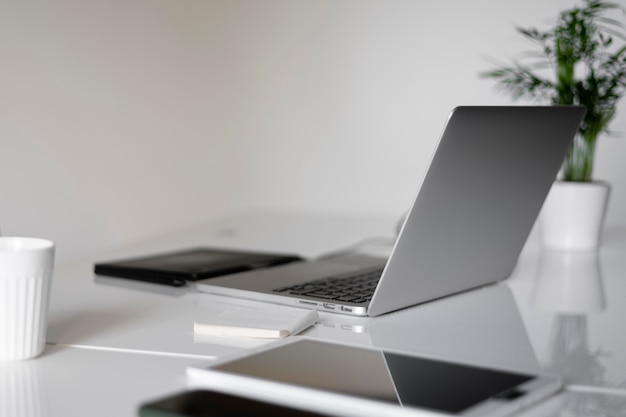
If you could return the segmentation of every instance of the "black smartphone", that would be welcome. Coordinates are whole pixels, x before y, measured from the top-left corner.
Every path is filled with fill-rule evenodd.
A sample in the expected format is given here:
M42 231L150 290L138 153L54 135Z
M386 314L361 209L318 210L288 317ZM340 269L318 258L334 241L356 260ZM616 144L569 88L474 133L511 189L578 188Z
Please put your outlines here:
M243 397L206 390L192 390L182 392L163 398L147 402L139 407L139 417L331 417L326 414L321 414L255 400Z

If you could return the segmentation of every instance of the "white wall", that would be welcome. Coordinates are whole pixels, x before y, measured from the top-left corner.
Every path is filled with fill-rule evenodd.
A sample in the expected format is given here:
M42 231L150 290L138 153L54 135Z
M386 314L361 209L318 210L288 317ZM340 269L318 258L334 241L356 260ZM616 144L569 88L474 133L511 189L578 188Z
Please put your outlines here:
M575 1L452 0L441 2L406 0L267 0L261 1L211 0L56 0L37 3L9 0L0 4L0 224L3 233L46 236L59 242L59 261L72 259L108 246L117 245L242 210L258 208L401 215L411 201L450 108L460 104L509 104L509 98L494 91L492 82L479 79L477 73L490 67L487 57L505 59L529 48L514 31L514 26L540 25ZM626 165L620 162L626 151L626 138L602 138L598 152L596 176L613 182L614 189L608 227L624 227ZM626 114L622 110L611 126L626 135Z

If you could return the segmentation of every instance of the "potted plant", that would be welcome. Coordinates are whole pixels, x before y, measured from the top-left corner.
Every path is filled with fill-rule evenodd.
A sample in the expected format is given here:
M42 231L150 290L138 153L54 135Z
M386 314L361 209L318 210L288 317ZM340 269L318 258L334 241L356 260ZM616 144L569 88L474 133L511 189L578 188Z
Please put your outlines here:
M584 105L587 111L578 133L563 163L559 177L555 182L547 199L541 217L543 242L550 247L570 249L595 249L598 244L610 188L607 182L594 180L592 175L597 138L602 134L609 133L609 124L616 112L616 106L626 90L626 37L621 22L608 16L610 12L623 10L618 4L601 0L583 0L583 4L560 13L553 27L543 31L533 28L516 28L519 33L534 44L537 49L526 54L522 60L513 61L510 66L500 65L495 69L481 73L482 77L495 80L498 87L510 93L513 99L525 98L553 105Z

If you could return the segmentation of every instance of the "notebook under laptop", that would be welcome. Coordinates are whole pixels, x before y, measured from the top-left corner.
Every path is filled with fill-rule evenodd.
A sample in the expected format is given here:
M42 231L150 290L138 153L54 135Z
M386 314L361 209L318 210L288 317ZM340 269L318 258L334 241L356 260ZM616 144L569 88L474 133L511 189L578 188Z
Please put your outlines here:
M199 291L362 316L375 316L503 280L510 275L585 112L584 107L461 106L452 111L415 199L387 261L364 256L350 255L290 264L199 281L196 285ZM332 295L327 287L316 288L308 282L368 274L373 275L373 280L357 284L358 291L354 294Z

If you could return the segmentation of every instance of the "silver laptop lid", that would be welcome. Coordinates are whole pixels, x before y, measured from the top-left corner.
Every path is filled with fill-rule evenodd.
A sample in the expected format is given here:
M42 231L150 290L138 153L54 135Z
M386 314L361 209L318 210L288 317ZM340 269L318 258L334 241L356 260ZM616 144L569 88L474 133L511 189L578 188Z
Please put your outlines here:
M451 114L412 207L409 212L370 305L368 315L374 316L505 279L510 275L585 112L584 107L487 107L457 107Z

